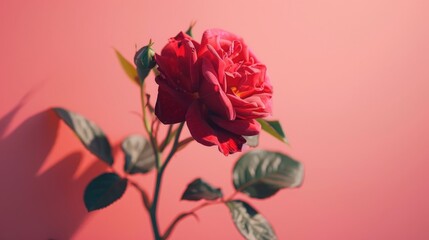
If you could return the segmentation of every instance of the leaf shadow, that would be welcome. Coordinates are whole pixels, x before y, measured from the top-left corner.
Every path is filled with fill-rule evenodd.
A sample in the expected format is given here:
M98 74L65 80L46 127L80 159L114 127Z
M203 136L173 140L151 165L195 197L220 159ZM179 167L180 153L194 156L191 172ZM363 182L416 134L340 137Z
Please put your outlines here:
M80 163L83 159L83 152L76 151L60 158L55 165L40 175L36 174L49 155L57 138L59 120L51 110L42 111L28 118L6 136L4 136L5 130L24 104L23 100L0 119L0 156L3 171L0 177L0 239L70 239L83 222L88 215L82 203L82 195L87 182L107 168L103 163L96 161L77 179L73 177Z

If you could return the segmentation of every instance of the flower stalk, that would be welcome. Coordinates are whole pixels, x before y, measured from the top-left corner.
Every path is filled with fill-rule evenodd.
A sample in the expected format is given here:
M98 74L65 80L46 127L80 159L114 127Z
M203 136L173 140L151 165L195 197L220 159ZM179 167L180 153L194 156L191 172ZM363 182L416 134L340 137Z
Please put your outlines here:
M152 203L150 210L150 214L151 220L154 236L156 240L160 240L163 239L160 231L159 228L157 216L157 210L160 193L163 176L164 173L166 168L176 152L179 148L179 141L182 129L183 129L184 123L182 122L179 126L176 133L172 148L171 149L169 154L166 158L164 163L162 165L159 160L159 165L157 169L157 173L156 182L153 200ZM159 151L156 155L160 155Z

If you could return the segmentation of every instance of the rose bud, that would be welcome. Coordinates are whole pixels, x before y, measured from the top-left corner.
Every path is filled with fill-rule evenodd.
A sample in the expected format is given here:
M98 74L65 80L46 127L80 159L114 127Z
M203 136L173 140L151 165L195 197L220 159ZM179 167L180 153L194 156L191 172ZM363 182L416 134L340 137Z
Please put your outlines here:
M156 63L154 59L155 53L153 49L152 48L153 43L150 39L150 41L148 45L143 47L135 53L134 62L137 68L137 70L140 80L140 84L144 84L143 83L145 79L149 74L152 68L155 67Z

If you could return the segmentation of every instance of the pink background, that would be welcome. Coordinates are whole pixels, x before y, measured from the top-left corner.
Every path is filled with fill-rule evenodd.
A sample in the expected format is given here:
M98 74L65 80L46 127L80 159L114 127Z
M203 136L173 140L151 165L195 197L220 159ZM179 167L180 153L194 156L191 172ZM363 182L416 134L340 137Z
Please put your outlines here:
M265 201L251 200L252 204L269 219L281 239L428 239L429 195L427 170L429 166L429 44L429 3L424 0L371 0L227 1L148 1L40 0L36 1L2 0L0 4L0 156L1 161L0 190L0 239L150 239L152 235L148 216L143 209L137 192L130 187L121 200L104 210L87 214L81 201L85 185L103 170L103 166L83 148L70 130L46 110L53 106L62 106L81 113L99 124L109 136L115 147L128 134L142 132L141 122L133 112L139 111L139 92L122 71L114 54L113 46L131 60L136 46L143 46L151 37L155 42L159 51L168 38L185 29L192 20L196 20L195 37L199 40L205 28L220 27L242 35L258 57L266 63L275 90L274 117L281 120L292 145L288 147L266 136L262 137L262 147L283 151L302 161L306 167L306 178L302 189L283 191ZM192 208L196 204L178 201L186 185L200 175L213 185L222 186L226 195L232 193L231 170L237 156L225 158L214 148L207 148L194 143L174 160L167 170L161 198L159 215L162 229L178 212ZM220 205L199 211L200 223L190 217L178 226L171 239L241 239L232 223L228 210ZM155 176L151 174L137 179L151 192ZM117 168L122 167L123 155L117 150Z

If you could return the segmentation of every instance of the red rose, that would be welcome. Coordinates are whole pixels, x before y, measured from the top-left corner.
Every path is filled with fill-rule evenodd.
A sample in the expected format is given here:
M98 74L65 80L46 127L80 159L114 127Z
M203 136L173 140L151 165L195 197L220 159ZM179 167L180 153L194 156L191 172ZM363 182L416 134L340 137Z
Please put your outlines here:
M271 114L271 104L272 88L266 75L266 67L255 58L241 38L221 30L214 29L205 31L200 45L185 34L180 33L165 46L160 55L155 57L160 73L156 80L159 85L158 96L156 107L156 114L163 123L174 123L186 121L191 134L196 141L207 146L218 145L220 151L226 155L240 151L242 146L246 141L242 136L250 136L258 134L260 130L260 124L254 119L266 117Z

